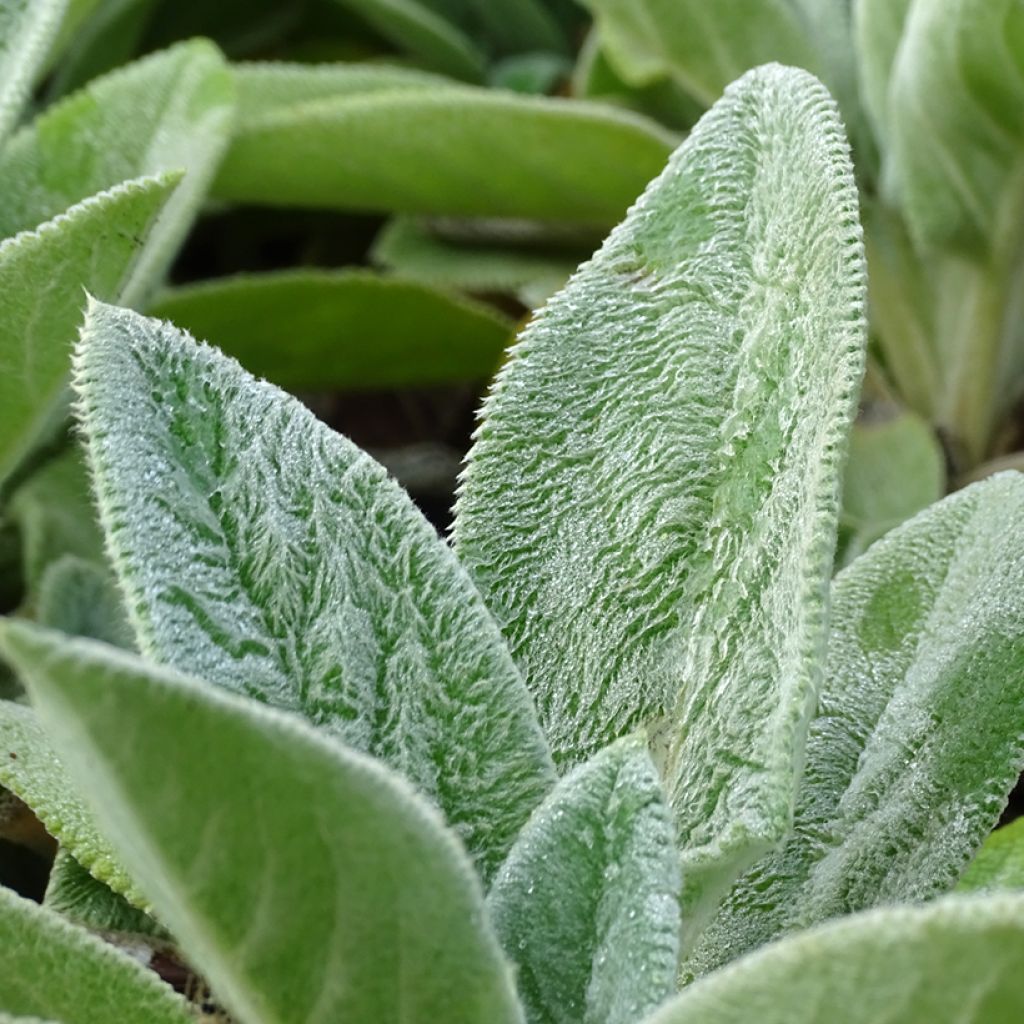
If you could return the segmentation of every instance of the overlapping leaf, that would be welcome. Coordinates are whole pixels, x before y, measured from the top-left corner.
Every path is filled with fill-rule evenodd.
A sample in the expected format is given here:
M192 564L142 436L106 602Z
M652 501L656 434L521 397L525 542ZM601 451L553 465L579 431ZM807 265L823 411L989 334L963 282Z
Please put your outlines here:
M79 410L110 550L142 651L158 661L293 711L392 764L440 806L488 875L499 865L519 829L552 782L550 759L530 701L495 624L452 553L378 464L313 418L296 400L246 374L236 363L165 324L95 303L89 309L77 363Z
M1007 472L949 497L883 538L838 576L832 590L832 629L825 685L808 735L806 765L792 832L779 851L762 860L738 884L703 937L688 969L699 974L783 932L881 903L927 899L952 887L966 864L997 821L1024 762L1024 590L1024 475Z
M863 261L856 218L857 197L837 114L823 87L804 72L771 66L746 75L705 118L605 245L527 329L488 402L464 478L455 531L456 548L498 619L531 688L557 758L568 765L642 724L653 728L685 851L684 884L698 904L785 832L824 640L823 605L836 529L838 477L863 359Z
M983 893L1010 890L1024 890L1024 819L1019 819L995 831L986 841L958 883L957 890L961 892L974 892Z
M461 299L413 281L385 277L360 270L334 271L297 271L238 277L180 288L164 294L149 312L167 319L237 358L249 371L290 390L348 389L424 385L440 382L481 380L491 377L512 334L512 322L479 303Z
M487 902L497 932L510 958L517 964L517 985L531 1024L633 1024L675 991L679 944L679 869L674 830L658 777L641 737L628 737L616 743L564 778L530 819L495 880Z
M192 960L202 965L218 995L245 1024L293 1021L405 1021L411 1024L514 1024L521 1020L509 971L485 916L481 887L464 852L433 809L385 767L287 716L106 647L9 622L3 628L3 645L26 679L49 731L67 756L123 856Z
M58 29L67 0L0 0L0 141L4 138L15 122L32 87L34 76L45 60L49 46Z

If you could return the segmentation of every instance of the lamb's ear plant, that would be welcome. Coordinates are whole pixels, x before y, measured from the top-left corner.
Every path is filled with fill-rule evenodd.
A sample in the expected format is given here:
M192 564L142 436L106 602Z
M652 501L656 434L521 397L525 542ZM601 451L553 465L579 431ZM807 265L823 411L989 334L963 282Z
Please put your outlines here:
M603 246L527 328L492 390L464 475L452 547L440 538L381 467L292 398L171 324L90 298L74 360L75 410L117 592L82 537L79 547L43 543L34 622L2 620L0 644L32 701L0 703L0 780L35 810L62 847L44 907L2 896L0 927L20 951L0 964L0 1012L72 1024L113 1019L190 1020L190 1005L89 930L139 928L136 944L169 943L241 1024L291 1022L582 1024L832 1020L868 1024L897 1005L901 1022L1014 1020L1024 1010L1022 897L956 895L912 910L875 905L925 901L950 889L997 820L1024 758L1023 479L1010 472L934 505L868 549L831 582L846 447L863 368L865 271L853 172L836 104L809 73L772 64L743 75L703 119ZM61 599L77 587L95 607L88 617ZM679 993L676 984L725 964Z

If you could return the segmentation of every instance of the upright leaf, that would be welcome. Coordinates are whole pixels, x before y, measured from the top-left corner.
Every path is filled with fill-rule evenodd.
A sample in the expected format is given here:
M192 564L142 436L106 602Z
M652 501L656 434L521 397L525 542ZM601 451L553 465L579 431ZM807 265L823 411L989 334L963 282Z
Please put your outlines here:
M168 171L187 171L124 290L123 302L137 302L163 273L190 225L226 143L233 112L233 81L219 52L207 41L193 41L151 56L108 75L46 111L35 122L15 134L0 153L0 179L5 183L0 202L0 237L34 227L81 200L131 178Z
M450 295L414 281L385 277L362 270L328 271L303 270L237 277L188 286L164 293L149 311L203 338L239 360L249 371L290 390L311 390L417 386L441 382L482 380L492 376L512 335L512 322L482 304Z
M167 209L180 177L167 174L128 182L85 200L37 229L0 242L0 292L4 297L0 313L0 483L6 479L66 415L67 386L70 373L70 355L84 300L84 289L113 302L125 298L145 261L144 248L163 231L156 223Z
M220 998L247 1024L274 1024L281 1021L403 1021L413 1024L514 1024L521 1019L508 969L486 918L482 892L466 855L434 811L391 771L288 716L100 645L9 622L3 627L3 645L24 674L49 730L89 792L94 808L186 953L203 968Z
M0 142L16 122L24 102L30 93L36 73L45 61L48 49L59 27L67 0L0 0Z
M77 363L78 406L108 544L142 651L155 660L293 711L393 765L439 805L488 875L499 865L521 826L552 783L552 767L530 700L495 624L454 556L383 469L350 442L327 429L294 399L246 374L236 363L165 324L95 303L88 313Z
M518 967L517 986L531 1024L633 1024L675 991L679 942L679 867L674 830L658 776L641 738L622 739L564 778L529 820L497 877L488 898L488 908L506 952Z
M650 1018L644 1024L819 1024L879 1024L882 1020L902 1024L994 1024L1019 1020L1024 1014L1024 981L1019 966L1024 953L1024 897L952 898L920 909L894 908L874 911L788 938L692 986Z
M601 250L528 327L485 405L483 421L465 471L455 530L456 548L501 624L535 699L557 759L569 765L643 724L650 726L684 847L684 882L694 903L713 899L717 891L788 828L807 720L817 688L824 631L824 599L835 539L839 475L862 368L864 271L853 179L837 113L824 88L805 72L771 66L744 75L702 121Z
M986 893L1007 890L1024 890L1024 819L1019 818L1013 822L997 830L991 834L967 869L957 885L957 891Z
M1024 8L1015 0L915 0L909 11L892 72L889 119L894 184L915 238L923 245L955 244L974 252L988 252L1009 231L1017 239L1024 194L1020 180L1024 169Z
M650 178L662 169L672 143L660 126L637 115L599 105L462 87L384 89L354 92L346 80L337 94L285 105L271 99L263 113L254 110L241 121L214 187L220 197L237 202L454 215L527 218L605 224L616 221ZM317 86L328 80L322 71L309 71Z
M861 94L865 112L872 125L877 139L883 151L888 149L890 134L890 86L893 67L908 13L914 0L859 0L851 5L856 45L852 48L857 60Z
M701 974L780 933L881 903L925 900L952 887L972 855L996 823L1024 763L1024 589L1024 475L1006 472L949 497L883 538L838 576L833 587L827 678L808 737L804 774L792 833L780 849L761 861L738 883L692 957L688 971Z
M33 1015L58 1020L63 1024L102 1024L127 1020L158 1024L194 1024L194 1018L186 1003L152 972L109 945L64 921L61 917L0 887L0 945L5 953L0 960L0 1010L15 1015Z

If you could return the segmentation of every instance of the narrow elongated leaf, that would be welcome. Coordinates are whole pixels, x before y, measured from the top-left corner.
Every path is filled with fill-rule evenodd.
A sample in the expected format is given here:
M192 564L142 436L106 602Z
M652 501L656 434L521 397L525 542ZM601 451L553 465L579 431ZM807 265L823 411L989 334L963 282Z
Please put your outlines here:
M615 222L651 177L661 170L672 146L667 136L655 123L629 113L602 106L464 87L349 93L283 106L273 101L265 113L250 116L240 124L215 185L217 195L233 201L293 206L385 210L410 213L527 218L603 223Z
M438 804L488 875L499 865L522 824L551 784L554 771L527 692L493 621L451 551L379 465L285 394L247 375L236 363L165 324L96 303L89 310L77 363L79 408L108 544L142 651L154 659L297 712L362 750L378 755L409 777Z
M1024 150L1024 8L1015 0L915 0L909 11L892 73L889 122L894 184L916 239L923 245L956 244L981 253L997 247L1008 230L1017 238L1021 198L1020 171Z
M408 51L421 57L431 68L468 80L479 80L483 72L484 56L458 27L435 13L429 6L416 0L334 0L339 4L357 13L385 37Z
M5 297L0 312L0 482L7 478L64 415L71 351L84 302L84 289L113 302L124 297L139 269L142 252L180 179L174 174L130 181L85 201L33 231L22 233L0 244L0 293Z
M852 6L855 41L853 51L857 60L861 94L864 107L883 151L889 148L890 86L893 67L908 13L914 0L858 0Z
M1019 967L1024 951L1024 897L1001 896L984 898L951 898L924 908L878 910L791 937L692 986L647 1020L646 1024L817 1024L877 1024L882 1021L904 1024L994 1024L1019 1020L1024 1012L1024 981Z
M1024 819L1019 819L997 830L990 835L958 883L957 890L961 892L992 892L1010 890L1024 890Z
M734 889L692 959L690 970L699 974L778 934L879 903L927 899L952 887L973 853L992 829L1024 764L1024 630L1024 475L1007 472L949 497L883 538L837 577L832 592L832 625L826 683L808 737L805 769L792 833L780 850L761 861Z
M484 914L483 896L467 856L431 808L392 772L288 716L99 645L9 622L3 628L3 643L25 676L50 731L80 777L119 850L192 960L202 965L219 997L247 1024L293 1021L405 1021L411 1024L512 1024L520 1019L508 968Z
M36 1015L61 1021L61 1024L105 1024L127 1020L158 1024L195 1024L187 1004L151 971L82 930L67 923L61 917L0 887L0 946L5 951L0 961L0 1010L17 1015Z
M146 900L136 888L108 844L97 830L91 813L81 801L76 786L42 729L32 709L19 703L3 700L0 704L0 782L28 805L50 833L92 874L138 906L147 906Z
M497 877L488 898L488 908L504 948L518 967L517 984L531 1024L633 1024L675 991L679 941L679 867L674 830L658 776L642 738L630 737L616 743L564 778L528 822Z
M206 41L193 41L149 57L106 76L53 107L11 138L0 154L0 177L5 186L0 201L0 237L33 227L92 194L101 192L127 179L169 171L187 171L124 291L126 304L138 301L162 274L189 227L225 145L233 112L233 81L218 50Z
M815 67L814 56L795 2L788 0L718 0L713 6L698 0L584 0L584 4L594 12L605 50L618 70L630 81L638 85L670 73L708 106L715 101L728 84L753 67L771 60L811 68Z
M383 277L364 270L337 271L298 271L238 277L175 289L162 295L150 312L202 337L239 360L249 371L290 390L350 389L405 386L486 379L493 374L512 335L512 322L481 304L455 297L414 281Z
M684 883L697 903L780 838L788 826L807 718L817 687L823 638L823 606L836 529L838 477L862 367L864 274L853 179L836 111L824 88L805 72L771 66L747 74L704 119L605 245L527 329L484 407L484 419L465 471L455 530L456 548L501 624L532 691L557 758L568 765L642 724L651 726L684 846Z
M0 142L5 137L18 118L22 107L32 88L34 76L45 60L50 44L58 29L67 0L0 0Z
M468 16L478 22L478 32L500 52L563 52L566 48L566 37L545 0L467 0Z

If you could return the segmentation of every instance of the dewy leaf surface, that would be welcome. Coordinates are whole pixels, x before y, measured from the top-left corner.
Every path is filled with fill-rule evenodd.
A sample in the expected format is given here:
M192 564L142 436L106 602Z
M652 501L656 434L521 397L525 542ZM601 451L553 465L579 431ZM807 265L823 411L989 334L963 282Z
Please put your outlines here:
M1024 819L1019 818L1013 822L997 830L990 835L962 876L957 886L957 892L985 893L1009 890L1024 890Z
M482 890L465 853L433 809L392 772L296 719L109 648L10 622L3 627L5 649L21 669L54 739L67 756L123 856L191 960L201 966L219 996L244 1024L332 1024L339 1021L402 1021L411 1024L516 1024L522 1020L508 967L485 914Z
M1024 976L1019 968L1024 952L1024 897L1002 896L983 898L950 898L923 908L880 909L790 937L691 986L644 1024L870 1024L1011 1024L1024 1016Z
M1024 7L1016 0L915 0L909 11L893 69L890 90L889 128L894 184L915 238L924 246L951 243L982 253L1009 230L1018 230L1024 187Z
M240 361L247 370L291 391L401 387L486 379L493 375L512 336L512 323L483 304L455 297L415 281L386 277L363 270L331 271L304 270L234 277L188 286L164 293L149 311L208 341Z
M837 577L832 590L832 625L825 685L809 733L793 831L779 851L763 859L737 885L704 936L687 970L701 974L780 933L881 903L925 900L951 888L999 817L1024 761L1024 592L1024 475L1007 472L957 493L885 536Z
M138 269L142 253L162 211L166 209L180 178L172 174L130 181L88 199L33 231L28 231L0 243L0 293L5 297L0 312L0 482L11 474L64 413L72 347L84 302L84 290L114 302L123 298Z
M518 830L552 783L553 770L529 697L492 618L452 553L378 464L275 387L253 379L231 360L164 323L95 303L88 313L77 363L79 412L111 554L142 651L157 661L302 715L402 772L439 805L488 875L500 864Z
M93 82L89 86L51 108L12 137L0 153L0 179L5 183L0 202L0 237L34 227L85 198L129 179L168 171L187 172L137 265L123 300L127 305L139 301L163 273L189 228L232 129L234 82L220 53L207 41L193 41L147 57Z
M15 123L32 88L34 76L45 60L49 46L58 29L67 0L0 0L0 142Z
M16 1015L31 1015L58 1020L63 1024L110 1024L117 1021L137 1021L152 1024L194 1024L195 1019L186 1003L152 972L124 954L49 911L0 886L0 947L5 952L0 961L0 1010Z
M383 210L409 213L521 218L603 224L615 222L648 181L663 168L673 142L654 121L608 106L559 99L521 96L497 90L466 87L378 90L355 93L344 83L339 94L287 105L272 100L263 114L253 112L240 123L213 189L219 197L238 202L291 206ZM310 77L324 82L324 71L311 68Z
M679 945L679 866L674 829L658 776L641 737L626 737L565 777L529 820L495 880L487 904L500 940L517 967L518 988L530 1024L633 1024L675 991Z
M746 75L704 119L604 246L525 331L489 400L464 476L455 529L456 549L499 621L535 698L557 760L569 765L643 724L651 726L685 851L684 882L698 901L781 837L788 825L808 715L816 693L824 638L823 607L835 539L838 478L862 369L864 272L855 189L837 113L824 88L806 73L770 65Z

